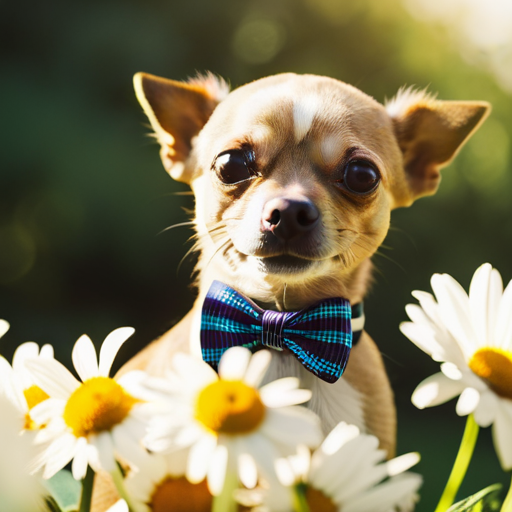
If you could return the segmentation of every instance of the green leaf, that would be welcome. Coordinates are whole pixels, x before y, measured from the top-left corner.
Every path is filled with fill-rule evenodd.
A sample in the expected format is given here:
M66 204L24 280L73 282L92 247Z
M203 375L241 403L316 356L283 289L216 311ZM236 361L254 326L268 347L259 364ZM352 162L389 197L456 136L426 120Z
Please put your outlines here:
M45 481L45 485L50 494L57 505L62 512L73 512L79 510L80 499L82 488L81 483L75 480L69 471L65 470L61 470L50 479Z
M447 512L494 512L499 510L501 505L501 501L499 498L499 492L502 488L501 484L496 484L486 488L471 496L455 504L449 508Z

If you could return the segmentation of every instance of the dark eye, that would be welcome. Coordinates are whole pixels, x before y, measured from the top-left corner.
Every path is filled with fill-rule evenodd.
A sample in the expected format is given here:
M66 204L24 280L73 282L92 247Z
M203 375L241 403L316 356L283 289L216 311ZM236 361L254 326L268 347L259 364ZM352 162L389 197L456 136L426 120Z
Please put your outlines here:
M376 168L368 161L360 160L353 160L348 163L345 169L344 176L344 186L350 191L357 194L367 194L373 191L378 185L380 181L380 175Z
M214 163L214 170L221 181L226 184L235 184L244 181L253 177L257 174L253 170L254 164L254 153L249 150L229 150L218 155Z

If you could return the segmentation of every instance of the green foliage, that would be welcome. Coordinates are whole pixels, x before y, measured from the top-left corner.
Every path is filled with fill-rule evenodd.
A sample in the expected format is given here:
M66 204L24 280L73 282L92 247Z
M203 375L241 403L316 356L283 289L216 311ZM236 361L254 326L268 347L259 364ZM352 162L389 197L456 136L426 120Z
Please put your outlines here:
M475 494L453 505L447 512L495 512L499 510L501 505L501 501L499 498L499 493L502 487L499 483L486 488Z
M76 512L79 508L80 500L82 489L82 485L74 479L70 472L66 470L61 470L50 479L45 481L45 485L51 496L53 501L50 505L52 507L57 507L55 510L63 512ZM51 508L52 512L55 508Z

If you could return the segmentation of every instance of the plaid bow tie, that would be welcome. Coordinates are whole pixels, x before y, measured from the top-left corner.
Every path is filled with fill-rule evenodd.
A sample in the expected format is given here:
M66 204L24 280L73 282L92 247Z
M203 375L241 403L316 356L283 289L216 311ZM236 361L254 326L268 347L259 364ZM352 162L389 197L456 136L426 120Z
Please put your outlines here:
M297 312L279 312L261 309L253 302L225 284L214 280L203 304L201 323L201 343L203 359L216 370L223 352L234 346L243 346L254 352L263 346L278 350L289 349L304 366L308 370L326 382L333 383L340 378L346 366L353 341L351 322L352 312L349 301L342 298L329 298ZM362 305L355 305L361 320L363 320ZM357 334L357 340L362 331L362 324Z

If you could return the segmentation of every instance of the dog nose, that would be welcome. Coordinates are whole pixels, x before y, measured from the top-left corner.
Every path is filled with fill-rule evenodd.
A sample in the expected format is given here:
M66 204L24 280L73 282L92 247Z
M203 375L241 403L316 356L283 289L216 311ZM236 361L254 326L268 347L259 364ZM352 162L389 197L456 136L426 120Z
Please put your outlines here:
M313 203L307 200L295 200L283 198L274 198L266 203L264 207L262 216L264 228L273 232L275 236L284 241L288 241L314 229L318 223L320 216L319 212Z

